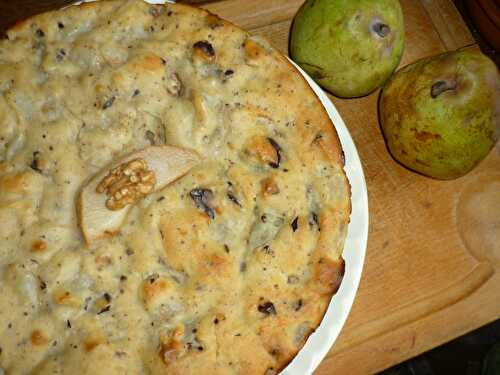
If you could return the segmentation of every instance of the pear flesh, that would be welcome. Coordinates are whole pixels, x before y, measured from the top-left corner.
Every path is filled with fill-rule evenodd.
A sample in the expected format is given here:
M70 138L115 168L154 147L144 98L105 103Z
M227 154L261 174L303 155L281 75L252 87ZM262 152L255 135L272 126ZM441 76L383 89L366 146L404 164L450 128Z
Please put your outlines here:
M499 137L500 131L500 76L494 63L478 50L465 50L464 51L450 52L420 60L399 70L385 86L381 95L379 109L381 125L389 150L395 159L407 167L424 175L439 179L453 179L464 175L474 168L492 149Z
M79 225L85 240L89 244L101 238L117 233L132 206L129 204L122 208L114 210L108 208L106 204L108 197L105 193L99 193L97 187L109 173L113 169L134 160L142 160L146 163L148 170L153 172L155 179L154 187L150 193L160 190L184 175L200 162L200 158L196 152L178 147L168 146L152 146L132 153L115 162L101 171L89 180L87 184L83 187L77 199L77 209Z
M358 97L366 95L382 86L399 64L404 48L404 22L402 9L398 0L307 0L302 6L295 17L291 31L290 52L292 59L300 66L323 88L340 97Z

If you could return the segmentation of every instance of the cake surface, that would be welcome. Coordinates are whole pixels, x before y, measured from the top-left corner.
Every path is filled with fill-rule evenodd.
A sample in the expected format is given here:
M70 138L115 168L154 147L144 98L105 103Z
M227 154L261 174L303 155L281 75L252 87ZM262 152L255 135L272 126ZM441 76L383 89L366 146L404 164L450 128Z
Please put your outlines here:
M151 5L138 0L113 1L84 4L32 17L8 30L8 39L0 41L0 373L15 374L275 374L289 363L319 324L332 297L340 285L344 270L342 253L350 212L350 188L343 169L343 153L331 122L321 104L299 73L265 40L255 37L203 10L183 5ZM106 199L97 213L119 218L111 224L85 212ZM112 187L128 175L125 193L137 193L125 201ZM156 161L168 166L168 178L160 176ZM187 158L181 169L177 158Z

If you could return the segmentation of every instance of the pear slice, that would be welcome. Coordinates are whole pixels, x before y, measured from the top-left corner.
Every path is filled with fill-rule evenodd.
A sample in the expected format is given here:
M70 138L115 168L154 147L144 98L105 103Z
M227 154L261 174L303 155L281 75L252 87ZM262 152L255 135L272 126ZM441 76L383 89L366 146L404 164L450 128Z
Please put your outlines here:
M103 237L117 233L130 209L135 202L146 195L161 189L184 175L202 159L194 151L172 146L151 146L128 155L106 167L92 178L88 182L82 189L76 201L77 216L81 230L85 240L89 244ZM131 165L147 166L145 176L152 177L152 184L145 191L143 186L139 186L138 194L128 199L123 207L110 205L110 201L116 197L116 185L113 189L111 179L117 184L129 178ZM132 192L134 187L130 186L135 180L127 180L128 186ZM103 185L108 186L108 190L103 189Z

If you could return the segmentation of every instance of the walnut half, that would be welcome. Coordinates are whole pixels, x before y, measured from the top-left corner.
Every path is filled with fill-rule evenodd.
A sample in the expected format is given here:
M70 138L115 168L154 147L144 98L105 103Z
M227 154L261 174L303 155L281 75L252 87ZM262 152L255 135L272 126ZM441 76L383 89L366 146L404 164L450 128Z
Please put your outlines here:
M132 204L141 198L152 192L156 183L156 178L154 172L149 169L146 160L138 158L120 165L111 170L101 181L96 188L96 193L106 193L107 197L106 203L106 207L111 210L118 210L124 207L128 204Z
M163 145L165 146L151 146L128 155L122 158L93 177L82 189L76 203L79 223L83 236L88 244L107 235L112 235L118 232L130 208L140 199L166 186L184 175L200 161L200 157L193 151L181 148Z

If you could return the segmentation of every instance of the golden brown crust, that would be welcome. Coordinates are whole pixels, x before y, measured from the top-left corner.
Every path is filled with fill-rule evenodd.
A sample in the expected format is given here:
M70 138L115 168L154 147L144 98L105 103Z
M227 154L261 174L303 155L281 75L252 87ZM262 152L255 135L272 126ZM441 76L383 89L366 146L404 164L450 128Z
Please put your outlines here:
M13 374L33 371L39 374L59 372L182 374L197 373L230 374L275 374L289 363L319 324L342 279L344 268L341 256L350 213L350 193L339 139L322 104L292 65L265 40L251 35L203 10L181 5L150 6L138 1L109 1L81 5L31 18L9 30L9 40L0 45L0 103L6 115L0 118L0 134L6 141L0 145L0 279L0 326L12 324L15 334L0 331L3 352L0 367ZM119 232L86 246L76 223L75 200L82 186L105 166L136 150L164 143L197 151L204 161L176 182L133 203ZM35 352L25 345L17 346L16 336L41 344Z

